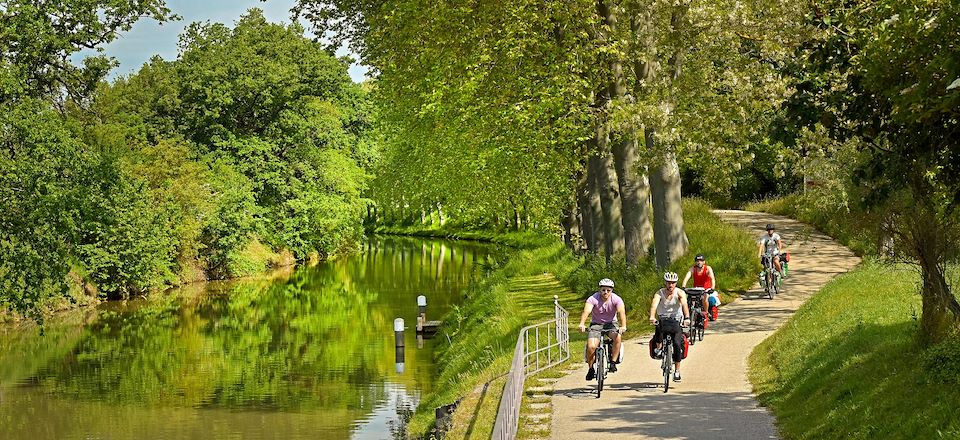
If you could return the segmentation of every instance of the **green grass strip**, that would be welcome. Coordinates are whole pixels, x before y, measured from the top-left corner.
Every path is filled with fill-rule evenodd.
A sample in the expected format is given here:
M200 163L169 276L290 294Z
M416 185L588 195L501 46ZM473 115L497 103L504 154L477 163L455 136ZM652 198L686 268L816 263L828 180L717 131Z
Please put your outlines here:
M919 275L908 267L868 263L832 281L800 308L783 327L759 345L750 357L750 379L761 402L776 414L781 434L785 439L912 439L917 438L960 439L960 344L953 341L935 350L924 351L916 342L921 306Z

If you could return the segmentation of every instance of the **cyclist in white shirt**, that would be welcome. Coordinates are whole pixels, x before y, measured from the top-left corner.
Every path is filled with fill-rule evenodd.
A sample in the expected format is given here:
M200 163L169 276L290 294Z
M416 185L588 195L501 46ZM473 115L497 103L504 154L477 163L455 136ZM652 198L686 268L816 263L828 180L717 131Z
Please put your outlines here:
M782 266L780 260L780 255L782 248L782 243L780 235L775 232L776 227L772 224L767 224L766 229L767 233L761 236L758 242L758 256L761 260L762 265L764 262L764 258L769 255L773 260L774 268L783 276Z

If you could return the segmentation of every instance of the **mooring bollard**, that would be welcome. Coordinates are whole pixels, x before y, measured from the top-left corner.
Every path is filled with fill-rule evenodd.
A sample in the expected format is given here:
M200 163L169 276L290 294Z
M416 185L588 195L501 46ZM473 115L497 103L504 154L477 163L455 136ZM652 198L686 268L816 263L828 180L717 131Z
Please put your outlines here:
M427 301L425 295L419 295L417 298L418 311L417 324L417 333L423 332L426 321L426 317L425 314Z
M396 373L400 374L404 373L405 369L405 350L403 346L397 346L395 349L395 365Z
M404 320L401 318L397 318L394 320L395 342L395 347L404 347Z
M395 344L395 366L397 374L402 374L405 369L405 356L404 349L405 345L404 340L404 321L401 317L394 320Z

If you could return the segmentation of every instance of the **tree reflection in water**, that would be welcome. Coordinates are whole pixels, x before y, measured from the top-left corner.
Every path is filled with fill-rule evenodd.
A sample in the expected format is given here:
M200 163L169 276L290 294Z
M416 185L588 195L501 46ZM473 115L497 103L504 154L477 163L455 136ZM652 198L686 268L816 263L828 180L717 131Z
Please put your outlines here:
M85 411L114 411L113 407L172 408L220 412L240 411L310 414L343 437L383 405L396 406L388 435L401 432L412 407L402 399L390 402L400 389L415 402L420 393L431 391L433 370L431 343L418 350L412 332L408 332L404 374L396 374L392 321L398 316L415 323L417 294L427 294L431 318L437 318L460 299L473 274L473 268L494 249L485 245L391 237L370 239L363 254L299 269L283 279L208 283L161 294L150 300L105 304L90 325L70 327L72 331L50 331L51 335L63 334L58 343L29 337L19 343L23 350L0 352L2 364L14 363L24 368L3 374L3 389L16 382L18 392L32 393L27 405L39 398L61 401L94 402ZM8 409L0 409L2 421L21 426ZM0 434L18 435L0 427Z

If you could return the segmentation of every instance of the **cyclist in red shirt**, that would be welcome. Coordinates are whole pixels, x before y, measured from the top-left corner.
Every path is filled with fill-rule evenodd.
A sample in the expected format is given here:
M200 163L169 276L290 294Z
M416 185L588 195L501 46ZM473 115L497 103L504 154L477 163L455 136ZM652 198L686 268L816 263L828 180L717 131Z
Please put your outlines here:
M705 257L702 253L695 256L695 263L688 271L683 280L682 285L684 289L692 276L694 287L698 287L706 289L716 289L716 280L713 268L705 264ZM703 299L703 310L707 312L710 320L715 320L712 308L719 305L719 294L715 291L708 296L704 294Z

